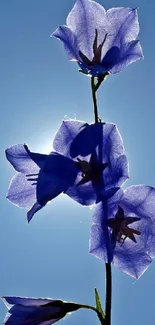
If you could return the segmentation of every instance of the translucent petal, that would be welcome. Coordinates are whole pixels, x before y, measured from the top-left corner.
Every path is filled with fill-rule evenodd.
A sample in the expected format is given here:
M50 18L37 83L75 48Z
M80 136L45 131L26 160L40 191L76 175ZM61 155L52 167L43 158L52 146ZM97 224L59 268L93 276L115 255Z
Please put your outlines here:
M106 14L108 25L109 34L109 38L108 42L106 42L107 47L106 51L112 47L116 45L119 49L120 48L124 46L124 44L128 43L136 39L139 33L139 27L137 9L136 9L120 7L116 8L112 8L107 11Z
M44 164L48 156L43 154L31 153L26 145L18 144L6 149L6 157L16 170L17 171L25 173L34 173L38 171Z
M27 208L27 209L31 208L34 203L35 202L36 202L36 184L38 176L32 176L36 178L36 182L34 179L32 182L27 179L29 178L25 176L27 175L20 173L18 173L13 177L9 186L7 197L11 202L19 207L23 208Z
M76 36L79 49L82 53L88 57L88 59L92 60L93 56L93 45L95 37L95 31L97 28L98 32L98 43L100 44L103 40L106 33L106 15L105 10L101 5L94 1L84 0L77 0L73 8L69 14L67 18L67 25L73 32Z
M66 26L61 26L56 29L56 30L52 35L60 40L64 43L64 47L70 60L80 60L79 53L77 45L77 41L76 37L72 31Z

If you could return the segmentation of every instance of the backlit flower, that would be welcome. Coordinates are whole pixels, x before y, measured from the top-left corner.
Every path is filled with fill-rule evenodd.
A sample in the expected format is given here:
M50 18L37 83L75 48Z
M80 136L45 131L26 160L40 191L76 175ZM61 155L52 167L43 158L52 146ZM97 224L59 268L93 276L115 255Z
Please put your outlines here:
M58 321L62 318L66 316L66 314L79 309L80 305L70 302L66 302L59 300L46 299L38 298L32 298L12 297L3 297L2 299L8 308L8 312L2 324L11 325L50 325Z
M10 184L7 198L17 206L25 208L29 210L27 216L29 222L34 214L43 207L50 201L61 193L65 193L80 203L86 205L90 205L101 200L103 197L112 196L118 188L128 177L128 167L127 160L125 155L121 137L115 125L108 123L97 123L89 125L82 121L69 120L62 123L54 139L53 145L54 151L48 155L35 153L31 152L26 145L19 144L11 147L6 150L6 157L18 173L13 178Z
M96 205L93 217L93 223L90 236L90 253L103 260L108 263L113 262L114 265L135 278L139 278L145 271L148 267L155 255L155 189L149 186L142 185L132 186L124 191L121 189L112 197L107 200Z
M102 6L95 1L87 0L77 0L73 8L67 17L66 24L57 28L53 35L64 43L64 46L70 60L76 61L84 73L94 76L105 75L108 73L116 73L121 71L126 66L143 57L142 50L138 40L137 39L139 32L139 27L137 9L125 8L124 7L112 8L106 11Z

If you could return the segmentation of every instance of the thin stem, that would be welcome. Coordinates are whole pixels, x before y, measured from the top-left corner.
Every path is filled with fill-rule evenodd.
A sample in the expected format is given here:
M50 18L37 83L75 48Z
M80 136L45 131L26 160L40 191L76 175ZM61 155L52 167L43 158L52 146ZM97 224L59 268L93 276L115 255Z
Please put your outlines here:
M102 325L103 323L104 325L104 320L101 313L94 307L89 305L81 305L81 309L82 308L90 309L96 312L99 319Z
M106 294L105 311L105 315L106 325L111 325L111 303L112 297L111 299L112 293L112 281L111 264L109 263L105 263L106 271Z
M95 123L98 123L99 119L98 118L98 112L97 105L96 90L95 81L95 77L92 76L91 79L91 85L92 93L94 108L94 113Z

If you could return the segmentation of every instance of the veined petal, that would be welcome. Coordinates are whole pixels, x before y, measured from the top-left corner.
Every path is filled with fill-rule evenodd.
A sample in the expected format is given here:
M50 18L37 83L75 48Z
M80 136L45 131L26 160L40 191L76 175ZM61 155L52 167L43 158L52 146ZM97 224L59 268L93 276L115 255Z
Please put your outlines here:
M148 267L155 255L155 218L154 214L155 198L155 189L148 186L139 185L130 187L124 192L120 189L110 198L106 201L101 202L97 204L94 210L93 221L90 238L90 252L97 257L109 262L113 262L115 266L132 276L138 279L145 271ZM119 227L126 227L122 233L120 231L120 240L108 222L109 220L120 220L121 223L121 218L118 214L119 208L123 210L123 220L129 223L118 224L114 230L119 232ZM135 241L131 240L130 233L130 228L135 236Z
M76 37L72 31L71 29L66 26L61 26L56 29L56 30L52 35L60 40L64 43L64 47L70 60L76 60L76 61L80 59L79 54L77 43L77 41Z
M98 258L103 259L106 263L111 263L113 259L113 250L111 245L110 236L107 225L108 213L108 209L107 202L101 202L95 206L93 219L93 223L91 228L89 244L89 252L96 256ZM119 194L115 195L118 196L118 195Z
M103 63L109 72L113 73L117 73L121 71L126 66L144 57L143 56L143 55L141 46L139 42L140 41L133 41L125 45L124 43L124 45L120 51L119 56L120 57L116 60L117 59L113 57L113 62L108 62L109 61L108 56L108 52L107 55L107 59L106 57L103 59ZM107 63L106 61L107 60Z
M6 149L6 157L11 164L12 164L16 171L24 173L34 173L38 171L44 164L48 155L43 154L31 153L26 145L18 144Z
M139 33L139 27L137 9L119 7L117 8L112 8L107 11L106 14L107 19L108 23L109 33L109 38L107 43L106 41L107 46L106 51L112 47L116 45L119 49L120 48L124 46L124 44L128 43L136 39Z
M155 190L152 186L139 185L128 187L125 191L121 201L122 207L123 207L126 214L139 217L141 219L137 224L138 230L140 230L141 234L139 237L138 235L136 247L145 246L145 252L149 254L151 257L155 257L155 216L154 212L155 202Z
M19 207L30 209L27 215L29 222L34 214L43 207L46 203L65 191L71 186L72 186L76 178L77 174L79 170L74 162L70 159L54 152L46 157L46 163L44 163L44 168L40 169L40 171L26 174L20 173L16 174L13 178L10 184L7 197L10 201Z
M73 32L76 36L79 49L84 55L88 57L89 60L92 60L93 56L93 45L95 37L95 31L97 28L98 34L98 43L100 44L103 40L106 33L106 15L105 10L101 5L94 1L84 0L77 0L73 8L69 14L67 18L67 25Z
M34 203L35 201L36 203L36 186L38 175L33 175L33 179L31 182L29 179L25 174L19 173L13 177L9 186L9 188L7 196L8 200L19 207L23 208L27 208L27 209L31 208Z
M115 248L115 251L113 261L114 265L131 276L137 279L144 273L149 266L152 261L151 257L143 250L143 248L140 250L134 250L133 247L132 243L128 242L128 245L125 244L121 246Z
M61 154L70 158L71 157L70 152L70 148L71 144L76 136L82 131L84 127L89 125L86 122L73 120L64 120L60 126L55 136L53 143L53 147L55 151Z
M95 123L90 125L86 123L81 121L71 120L65 120L61 125L54 139L53 144L54 149L58 152L66 156L74 158L80 155L84 157L91 154L99 145L102 146L103 150L104 161L106 162L107 156L111 155L111 157L122 155L124 152L123 142L119 132L115 124L107 123Z
M110 163L104 171L103 175L104 177L104 184L106 188L107 189L111 188L111 183L115 187L121 186L129 177L129 166L127 158L125 155L121 155L117 157L113 156L110 161Z

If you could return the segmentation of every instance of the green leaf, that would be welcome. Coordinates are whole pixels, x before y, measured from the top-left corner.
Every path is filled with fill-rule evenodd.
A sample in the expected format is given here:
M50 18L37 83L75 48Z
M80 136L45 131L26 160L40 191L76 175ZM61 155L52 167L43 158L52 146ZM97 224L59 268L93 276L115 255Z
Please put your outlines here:
M95 294L96 308L101 314L103 318L104 320L105 318L105 313L103 311L102 306L100 301L100 297L96 288L95 289Z

